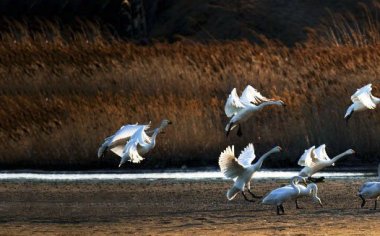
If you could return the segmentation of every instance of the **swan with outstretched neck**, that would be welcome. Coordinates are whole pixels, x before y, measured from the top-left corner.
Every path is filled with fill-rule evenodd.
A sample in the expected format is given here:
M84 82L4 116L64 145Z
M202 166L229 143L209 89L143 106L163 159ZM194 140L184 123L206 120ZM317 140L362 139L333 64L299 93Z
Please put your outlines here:
M238 96L235 87L231 92L226 102L225 107L225 114L231 119L228 123L225 128L226 136L228 136L231 130L238 126L237 136L242 136L241 124L247 120L257 111L261 110L265 107L271 105L285 106L284 102L280 100L275 100L269 99L261 95L256 89L249 85L244 89L244 90L240 98Z
M324 179L324 177L323 177L316 179L312 178L312 175L324 168L325 168L329 166L334 166L337 161L344 157L355 153L355 151L351 149L349 149L342 153L336 156L331 159L328 156L325 149L326 145L324 144L315 149L315 146L312 147L306 150L297 163L301 166L305 167L300 171L299 176L306 177L310 180L314 182L319 181Z
M369 85L364 86L356 91L351 97L353 104L349 106L344 117L347 123L354 112L361 111L369 109L375 109L376 105L380 103L380 98L378 98L372 95L371 90L372 92L372 84L367 84Z
M122 152L121 159L119 167L127 161L135 163L140 163L144 158L141 156L147 153L155 147L156 143L156 138L159 133L161 133L164 128L173 123L165 118L161 123L159 127L155 129L152 136L150 138L145 132L144 126L142 127L133 134L130 139L125 146Z
M317 188L315 184L309 184L306 188L299 183L300 181L305 182L304 177L298 176L294 176L291 180L289 185L272 190L270 193L263 198L262 203L268 205L275 205L276 209L277 215L280 215L280 210L283 214L285 213L283 205L284 202L292 200L296 200L298 197L305 196L311 196L314 201L319 203L322 207L321 199L317 196ZM297 206L298 208L298 203Z
M377 202L380 196L380 163L378 166L378 181L368 182L364 183L359 190L358 195L361 199L362 201L361 208L363 208L364 207L366 203L366 199L374 199L375 201L373 210L376 210L377 206Z
M238 158L235 157L234 150L234 146L231 147L229 146L221 153L219 159L219 163L220 169L224 176L228 178L234 179L234 183L232 187L227 191L227 199L232 200L240 191L246 201L254 202L254 199L248 199L244 192L245 188L249 192L252 198L262 198L254 194L250 189L250 181L253 177L254 173L260 169L263 163L271 154L280 152L281 148L278 146L273 148L269 151L261 156L255 164L251 164L255 157L254 149L253 144L249 144L241 153Z

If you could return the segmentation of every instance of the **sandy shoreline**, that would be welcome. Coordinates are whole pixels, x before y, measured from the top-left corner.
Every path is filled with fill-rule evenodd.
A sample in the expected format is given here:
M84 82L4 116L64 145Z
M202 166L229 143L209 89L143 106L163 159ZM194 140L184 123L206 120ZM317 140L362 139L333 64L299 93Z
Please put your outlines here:
M209 181L193 181L157 180L155 181L137 181L89 183L81 182L77 183L47 182L4 182L0 184L0 234L15 234L19 235L42 234L125 234L147 235L168 234L225 234L229 235L243 233L259 235L322 235L326 234L375 235L380 231L380 208L376 211L367 209L373 206L373 201L368 201L365 209L360 209L360 200L356 195L357 190L364 180L328 180L324 183L319 184L319 194L325 206L321 208L307 199L300 200L300 205L305 208L297 211L293 202L284 204L286 215L282 216L277 216L273 207L254 203L245 202L240 195L230 203L225 197L225 192L232 182L223 180ZM286 182L285 180L260 180L254 183L255 192L261 195Z

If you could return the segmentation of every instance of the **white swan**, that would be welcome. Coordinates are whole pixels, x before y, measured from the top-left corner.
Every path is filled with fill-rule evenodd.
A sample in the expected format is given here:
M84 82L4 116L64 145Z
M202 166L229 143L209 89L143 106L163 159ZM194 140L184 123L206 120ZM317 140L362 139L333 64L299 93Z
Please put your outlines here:
M297 165L304 166L304 168L300 171L299 175L305 177L309 177L309 180L313 181L320 180L324 179L324 177L318 178L320 179L315 179L311 178L311 176L320 170L324 168L329 166L333 166L336 161L347 155L349 155L355 153L355 151L351 149L349 149L346 151L338 155L331 159L328 156L325 149L326 145L324 144L315 149L315 146L312 147L306 150L299 160Z
M229 178L234 179L234 184L232 188L227 191L227 199L232 200L237 194L237 193L241 192L245 200L253 202L253 200L249 200L244 193L244 189L246 188L253 198L261 198L254 194L250 189L250 181L252 178L254 173L260 169L263 162L270 154L280 152L281 148L278 146L272 149L260 157L258 161L254 164L250 164L255 158L255 156L253 144L249 144L241 153L238 158L235 157L234 150L234 146L231 147L229 146L222 152L219 158L219 164L221 171L225 177Z
M380 195L380 165L379 163L378 170L379 182L367 182L363 184L359 190L358 195L362 200L361 208L363 208L366 202L365 198L371 199L375 199L375 202L373 210L376 210L377 206L377 200L379 199Z
M119 167L127 161L135 163L139 163L144 159L141 155L145 154L154 148L156 144L156 138L159 133L168 125L172 123L171 121L164 119L161 123L159 127L154 130L152 137L149 137L145 132L145 127L140 127L130 138L123 150Z
M355 111L362 111L368 109L374 109L376 108L376 104L380 104L380 99L376 97L371 94L372 88L372 84L367 84L369 85L364 86L356 91L351 97L353 104L348 108L344 117L346 121L347 122Z
M129 124L123 126L117 131L112 135L106 138L105 139L102 145L99 147L98 152L98 158L100 158L104 156L108 150L110 150L121 157L124 146L133 134L142 127L146 130L150 128L150 123L146 125L132 124L133 125Z
M172 123L168 120L164 119L161 123L160 130L157 129L148 131L150 127L150 123L146 125L138 125L138 124L122 126L116 133L106 138L103 143L98 150L98 156L99 158L105 155L108 150L110 150L123 159L124 153L126 146L131 139L134 134L138 131L141 131L138 135L136 134L134 139L142 135L147 135L146 133L154 135L155 131L161 131L168 124ZM148 141L149 135L147 139Z
M225 128L226 136L228 136L231 130L238 126L238 136L242 135L241 127L241 123L249 119L255 111L259 111L264 107L270 105L274 105L285 106L284 102L280 100L275 101L267 98L263 96L255 89L252 86L248 85L244 90L241 97L239 98L236 91L236 88L233 89L226 102L225 107L225 112L227 116L231 118L229 122Z
M321 204L320 200L317 196L317 191L315 191L311 190L316 187L315 183L314 185L309 185L306 188L298 183L301 181L305 182L304 178L300 176L295 176L290 180L291 185L289 185L272 190L268 195L266 195L262 201L263 204L270 205L276 205L277 209L277 213L279 216L280 212L281 211L284 215L284 210L283 203L290 200L296 200L298 197L303 196L312 196L313 200Z

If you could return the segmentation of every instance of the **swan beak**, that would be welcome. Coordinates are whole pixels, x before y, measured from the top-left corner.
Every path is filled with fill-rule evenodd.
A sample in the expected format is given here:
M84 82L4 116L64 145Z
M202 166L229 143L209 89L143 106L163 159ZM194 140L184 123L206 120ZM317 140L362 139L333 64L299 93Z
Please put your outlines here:
M170 124L170 125L174 123L171 121L169 121L168 124Z
M282 106L284 107L288 106L283 102L282 101Z

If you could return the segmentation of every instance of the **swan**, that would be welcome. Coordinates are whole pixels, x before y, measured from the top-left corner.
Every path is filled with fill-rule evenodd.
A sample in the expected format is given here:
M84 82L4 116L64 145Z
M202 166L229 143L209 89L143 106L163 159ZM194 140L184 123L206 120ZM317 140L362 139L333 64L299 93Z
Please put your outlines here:
M347 122L355 111L362 111L368 109L374 109L376 108L376 104L380 103L380 98L375 97L371 94L372 88L372 84L367 84L369 85L364 86L356 91L351 97L353 104L348 108L344 117L346 121Z
M300 171L299 176L305 177L309 177L309 180L314 182L323 180L325 178L323 177L317 179L311 178L312 175L324 168L330 166L334 166L335 164L334 163L343 157L347 155L354 154L355 150L349 149L331 159L328 156L325 149L326 145L324 144L315 149L315 145L305 151L303 155L301 157L298 162L298 165L303 166L305 167Z
M154 148L156 144L156 138L159 133L167 126L173 123L165 118L161 123L159 127L155 129L151 138L145 133L146 127L141 127L132 135L122 151L121 160L119 166L120 167L127 161L135 163L140 163L144 159L141 155L145 154Z
M268 205L276 205L277 209L277 215L280 215L280 210L284 215L284 210L283 203L290 200L295 200L302 196L312 196L313 200L321 205L322 205L320 198L317 195L317 186L314 184L309 184L306 188L298 183L301 181L305 182L304 177L298 176L294 176L291 180L289 185L272 190L270 193L263 198L262 203ZM296 203L297 209L299 204Z
M377 206L377 200L379 199L380 195L380 165L379 163L378 170L379 182L367 182L363 184L359 190L358 195L362 200L361 208L363 208L366 202L365 198L371 199L375 199L375 202L373 210L376 210Z
M123 147L133 134L142 127L146 130L150 129L151 122L148 123L150 124L144 125L139 125L138 123L134 124L128 124L123 126L117 131L112 135L104 139L104 140L103 144L99 147L98 152L98 158L104 157L107 151L110 150L116 154L120 156L121 156L123 148Z
M238 130L237 135L242 137L241 123L249 119L255 111L258 111L262 109L266 106L271 105L285 106L284 102L280 100L275 100L269 99L263 96L254 88L249 84L244 90L240 98L238 96L235 87L231 92L226 102L225 107L225 114L231 119L228 123L225 128L226 136L228 136L231 130L238 126Z
M245 200L252 202L254 202L253 200L249 200L244 193L244 189L246 188L253 198L262 198L255 195L250 189L250 181L253 177L254 173L260 169L265 159L273 153L281 152L281 148L278 146L273 148L269 151L261 156L255 164L251 164L255 158L255 154L253 145L251 142L241 153L238 158L235 157L234 150L234 146L231 147L229 146L221 153L219 159L219 163L220 169L224 176L228 178L234 179L234 183L232 187L227 192L227 199L232 200L237 194L237 193L241 192Z

